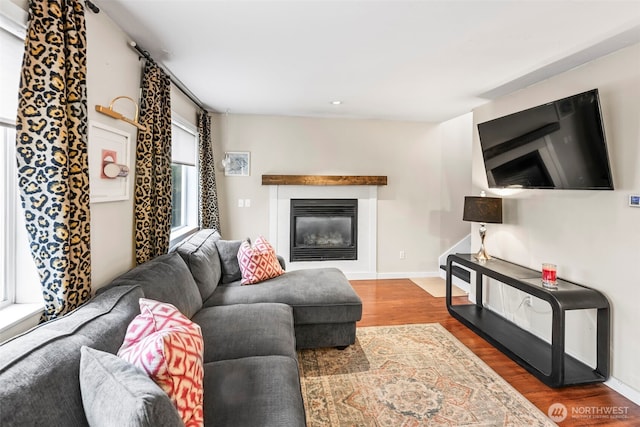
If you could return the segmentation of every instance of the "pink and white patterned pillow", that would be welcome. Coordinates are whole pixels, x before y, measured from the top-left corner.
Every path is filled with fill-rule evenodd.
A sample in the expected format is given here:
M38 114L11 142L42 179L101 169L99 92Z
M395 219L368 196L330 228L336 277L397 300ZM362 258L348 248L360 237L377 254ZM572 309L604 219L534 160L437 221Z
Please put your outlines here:
M237 256L242 276L241 284L245 285L258 283L265 280L276 277L284 273L284 271L279 263L274 249L264 237L260 236L255 240L253 247L247 240L241 244Z
M132 320L128 327L123 344L118 352L118 356L146 372L168 395L176 407L182 419L187 427L200 427L204 425L203 414L203 340L200 326L192 322L171 304L164 303L142 298L139 301L141 313Z

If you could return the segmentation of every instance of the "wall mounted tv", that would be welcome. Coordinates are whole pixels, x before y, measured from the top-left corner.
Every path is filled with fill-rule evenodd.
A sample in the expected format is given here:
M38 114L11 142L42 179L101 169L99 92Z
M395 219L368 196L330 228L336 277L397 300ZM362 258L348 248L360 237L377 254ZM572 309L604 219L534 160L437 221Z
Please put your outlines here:
M489 187L494 188L582 189L613 190L613 184L599 100L598 89L588 91L479 124L478 129Z

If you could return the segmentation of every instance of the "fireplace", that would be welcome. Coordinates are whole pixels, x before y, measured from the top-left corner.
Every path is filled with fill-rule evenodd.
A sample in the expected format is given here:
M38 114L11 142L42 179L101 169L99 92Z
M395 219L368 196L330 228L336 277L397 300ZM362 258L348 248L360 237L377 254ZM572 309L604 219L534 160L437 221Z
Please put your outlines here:
M291 199L290 220L291 229L290 238L290 261L357 260L357 217L358 199Z

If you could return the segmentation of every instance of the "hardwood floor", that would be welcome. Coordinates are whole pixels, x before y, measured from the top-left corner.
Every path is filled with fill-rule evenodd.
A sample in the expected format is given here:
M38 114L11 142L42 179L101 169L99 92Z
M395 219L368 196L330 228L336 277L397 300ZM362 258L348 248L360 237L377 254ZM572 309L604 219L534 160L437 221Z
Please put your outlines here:
M567 387L558 389L548 387L477 335L449 315L447 311L444 298L435 298L407 279L394 279L392 280L355 280L350 282L363 301L363 316L357 327L426 323L439 323L443 326L544 413L547 414L551 404L560 403L566 406L569 414L564 421L558 423L561 427L570 426L640 426L640 407L603 384ZM466 297L455 297L454 303L467 303Z

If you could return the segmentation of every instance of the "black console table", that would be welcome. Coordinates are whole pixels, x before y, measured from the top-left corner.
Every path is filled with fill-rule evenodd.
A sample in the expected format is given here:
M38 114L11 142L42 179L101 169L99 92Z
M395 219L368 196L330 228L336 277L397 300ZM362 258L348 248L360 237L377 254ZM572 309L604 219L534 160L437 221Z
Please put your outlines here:
M610 309L608 301L604 295L597 290L559 279L557 289L549 289L542 286L540 272L496 258L480 263L470 254L452 254L447 257L446 292L446 302L449 313L458 320L489 342L547 385L553 387L600 382L605 381L609 374L609 347ZM483 306L483 276L489 277L514 288L548 302L552 309L551 344L534 335ZM565 353L565 311L581 309L597 309L596 349L597 365L595 369ZM452 274L454 263L476 272L475 288L476 292L476 304L452 304Z

